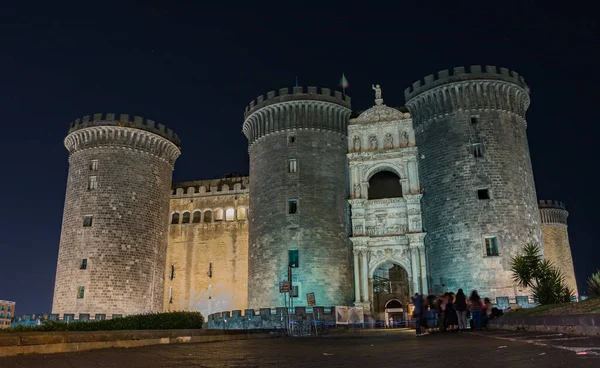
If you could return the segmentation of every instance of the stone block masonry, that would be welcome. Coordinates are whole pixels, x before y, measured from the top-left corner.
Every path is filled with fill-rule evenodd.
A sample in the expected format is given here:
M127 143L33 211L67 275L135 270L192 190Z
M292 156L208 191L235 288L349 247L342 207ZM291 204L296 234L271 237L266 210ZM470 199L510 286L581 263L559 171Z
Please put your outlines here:
M466 293L476 288L483 295L493 298L505 295L512 297L524 293L515 286L510 273L510 260L528 243L542 243L539 214L526 134L525 112L529 104L528 88L521 77L504 69L498 74L495 67L487 67L484 73L479 66L472 66L469 73L463 68L455 68L453 76L447 70L425 78L425 84L415 83L414 91L407 90L407 106L413 116L419 156L419 173L421 184L424 189L423 202L424 228L428 234L425 240L431 283L435 291L464 289Z
M179 155L178 140L171 132L170 138L156 133L146 125L136 124L141 118L130 121L114 121L114 114L109 114L104 118L98 113L92 122L85 118L86 126L74 124L65 140L65 145L69 151L69 170L52 313L131 314L162 310L165 262L168 231L169 203L173 165Z

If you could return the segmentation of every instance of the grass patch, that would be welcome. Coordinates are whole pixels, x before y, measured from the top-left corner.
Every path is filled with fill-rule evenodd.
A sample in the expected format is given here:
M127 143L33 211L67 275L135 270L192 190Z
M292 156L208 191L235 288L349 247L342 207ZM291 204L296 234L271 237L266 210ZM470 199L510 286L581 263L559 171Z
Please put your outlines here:
M584 314L600 314L600 297L596 297L581 302L544 305L533 308L522 308L510 313L504 315L507 317L516 316L517 317L533 315L561 315Z
M4 329L0 329L0 333L21 332L39 332L62 331L102 331L125 330L144 330L177 329L201 329L204 321L202 314L198 312L168 312L166 313L157 313L134 315L108 320L81 322L73 322L69 323L53 321L44 321L42 325L38 326L18 326L14 328Z

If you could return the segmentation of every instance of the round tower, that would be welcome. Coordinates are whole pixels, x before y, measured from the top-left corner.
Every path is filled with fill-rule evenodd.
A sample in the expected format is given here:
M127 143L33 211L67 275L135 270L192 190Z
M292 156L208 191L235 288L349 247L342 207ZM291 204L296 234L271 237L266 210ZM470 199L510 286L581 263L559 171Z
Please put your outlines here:
M348 120L351 113L349 97L337 92L332 96L329 89L310 87L305 91L300 87L294 87L291 95L287 88L280 89L278 94L272 91L252 102L245 110L243 130L249 142L250 169L249 258L248 300L250 308L284 306L284 294L280 294L278 284L288 279L288 264L292 265L292 281L298 295L293 305L306 305L306 293L314 292L317 305L348 305L353 299L351 253L347 230L347 146L346 137Z
M552 200L539 200L539 207L544 248L545 257L553 263L561 270L565 277L565 281L573 291L576 297L578 297L578 291L570 245L568 234L567 218L569 214L566 209L564 203Z
M504 68L471 66L467 72L464 67L454 68L452 73L446 70L425 77L424 82L418 81L405 91L406 104L412 114L419 155L419 177L424 190L423 201L424 226L427 233L425 241L430 273L430 283L435 291L478 290L482 296L490 297L527 295L527 291L518 289L512 279L510 268L511 259L528 243L542 243L540 220L526 133L525 113L530 103L528 85L517 73Z
M121 314L125 315L163 310L163 289L172 173L175 161L180 154L178 136L164 126L137 116L131 121L128 115L121 114L119 119L111 113L84 117L72 123L64 143L69 152L69 169L53 304L53 313Z

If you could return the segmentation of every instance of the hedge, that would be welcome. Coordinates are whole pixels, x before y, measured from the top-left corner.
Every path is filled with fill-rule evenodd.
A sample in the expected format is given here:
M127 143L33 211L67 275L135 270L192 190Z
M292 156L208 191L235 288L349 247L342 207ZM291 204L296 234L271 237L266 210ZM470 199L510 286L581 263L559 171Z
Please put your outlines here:
M169 312L165 313L157 313L134 315L107 320L80 322L45 321L39 326L18 326L14 328L4 329L0 329L0 332L38 332L61 331L99 331L122 330L144 330L167 329L201 329L204 321L202 314L198 312Z

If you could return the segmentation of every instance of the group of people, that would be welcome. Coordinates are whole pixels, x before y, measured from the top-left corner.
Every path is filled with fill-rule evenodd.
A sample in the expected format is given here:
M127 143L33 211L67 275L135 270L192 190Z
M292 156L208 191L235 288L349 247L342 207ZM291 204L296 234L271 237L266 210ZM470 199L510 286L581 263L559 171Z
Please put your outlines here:
M467 329L467 322L470 316L470 321L469 328L477 330L487 328L487 323L492 317L492 311L493 307L489 298L482 299L474 289L468 298L461 288L456 294L452 292L440 293L438 297L431 293L425 297L417 293L411 298L414 305L413 318L416 323L416 332L417 336L422 336L434 331L463 331Z

